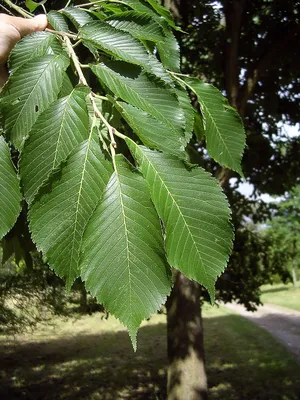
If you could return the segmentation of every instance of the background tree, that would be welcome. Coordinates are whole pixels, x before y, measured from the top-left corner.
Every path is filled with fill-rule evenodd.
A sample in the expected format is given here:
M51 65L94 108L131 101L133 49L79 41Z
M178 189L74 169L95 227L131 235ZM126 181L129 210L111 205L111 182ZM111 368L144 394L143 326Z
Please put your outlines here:
M299 137L290 138L282 124L293 126L299 122L299 78L300 66L296 55L300 34L299 23L300 1L271 1L259 0L254 2L246 0L202 1L165 0L161 2L171 9L176 19L187 34L177 34L182 50L182 68L185 73L195 74L221 88L226 92L230 104L236 108L244 119L247 135L247 146L243 160L243 171L247 182L253 185L254 196L262 192L280 195L289 190L300 178L300 166L299 162L300 144ZM272 264L268 251L268 244L245 226L245 216L256 222L265 220L270 214L269 207L258 200L254 201L244 197L236 190L241 179L231 171L219 167L207 157L202 131L195 130L196 136L191 153L192 160L202 165L209 164L211 169L219 179L230 199L236 235L234 249L226 273L222 275L218 282L219 298L225 301L238 300L251 310L259 303L260 286L269 281L276 270L282 275L283 271L279 264ZM177 333L181 332L181 341L169 340L169 347L176 364L176 353L181 354L182 342L189 343L184 359L189 360L190 349L194 344L195 354L201 358L203 354L202 344L190 342L189 323L184 315L183 323L177 325ZM181 321L180 311L190 307L186 299L187 285L179 285L176 289L176 298L181 297L181 306L172 316L169 309L169 324L175 329L176 321ZM200 321L199 315L190 315L190 322ZM201 379L202 369L198 369L199 375L194 380ZM229 184L232 177L236 178L235 184ZM178 368L184 369L182 362ZM194 289L192 283L189 292ZM200 324L197 331L201 331Z
M264 235L269 239L272 244L272 257L275 263L277 259L284 259L284 264L289 274L291 273L293 285L296 286L299 267L300 245L300 223L299 219L300 211L300 188L298 185L288 193L283 200L280 201L276 208L277 208L275 215L267 222L267 227L263 231Z

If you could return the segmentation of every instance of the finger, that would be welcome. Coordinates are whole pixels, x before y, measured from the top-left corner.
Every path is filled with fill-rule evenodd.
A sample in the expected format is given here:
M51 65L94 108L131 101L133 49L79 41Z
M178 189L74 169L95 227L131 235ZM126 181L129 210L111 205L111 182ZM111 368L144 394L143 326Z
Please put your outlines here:
M18 17L9 16L5 14L0 14L0 23L2 26L9 25L14 27L19 34L20 38L28 34L32 33L36 31L40 31L44 30L47 26L48 24L47 17L44 15L39 15L31 19L26 19Z
M45 15L41 14L31 19L27 19L16 17L10 17L14 20L10 22L19 32L21 37L34 32L43 30L47 27L48 23L47 18Z

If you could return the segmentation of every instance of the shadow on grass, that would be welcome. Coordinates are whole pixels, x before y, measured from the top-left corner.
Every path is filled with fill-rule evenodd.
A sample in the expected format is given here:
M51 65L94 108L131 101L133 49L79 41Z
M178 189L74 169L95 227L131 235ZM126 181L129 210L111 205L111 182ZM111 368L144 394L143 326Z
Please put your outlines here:
M33 400L75 399L110 400L124 399L139 400L161 400L166 398L166 325L162 323L141 328L138 337L138 352L134 353L126 332L102 333L98 335L82 334L41 342L6 344L0 345L0 398L4 400L26 399ZM296 400L300 389L300 382L295 365L282 349L273 347L274 343L267 334L263 333L263 340L256 335L258 328L238 316L230 316L205 319L206 346L211 399L242 400L254 399L261 400Z
M266 289L262 290L262 294L273 293L282 292L291 290L291 287L287 286L288 287L276 287L268 289Z

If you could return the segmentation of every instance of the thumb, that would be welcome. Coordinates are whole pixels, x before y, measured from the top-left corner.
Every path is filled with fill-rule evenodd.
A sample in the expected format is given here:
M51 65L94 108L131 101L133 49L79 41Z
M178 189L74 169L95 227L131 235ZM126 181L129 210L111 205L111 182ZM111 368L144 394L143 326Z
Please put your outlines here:
M22 37L28 34L32 33L36 31L41 31L47 28L48 23L46 15L42 14L31 19L27 19L15 17L13 21L11 21L12 25L18 30L21 36Z

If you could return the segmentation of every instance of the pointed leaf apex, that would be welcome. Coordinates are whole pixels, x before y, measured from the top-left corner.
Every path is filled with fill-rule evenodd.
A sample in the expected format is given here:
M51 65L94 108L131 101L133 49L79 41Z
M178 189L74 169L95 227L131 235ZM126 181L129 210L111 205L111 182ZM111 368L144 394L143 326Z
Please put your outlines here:
M215 289L214 285L208 287L207 288L210 298L211 305L214 305L215 303Z
M128 326L128 328L129 334L132 345L135 353L136 353L137 349L137 328L131 329L130 330Z

